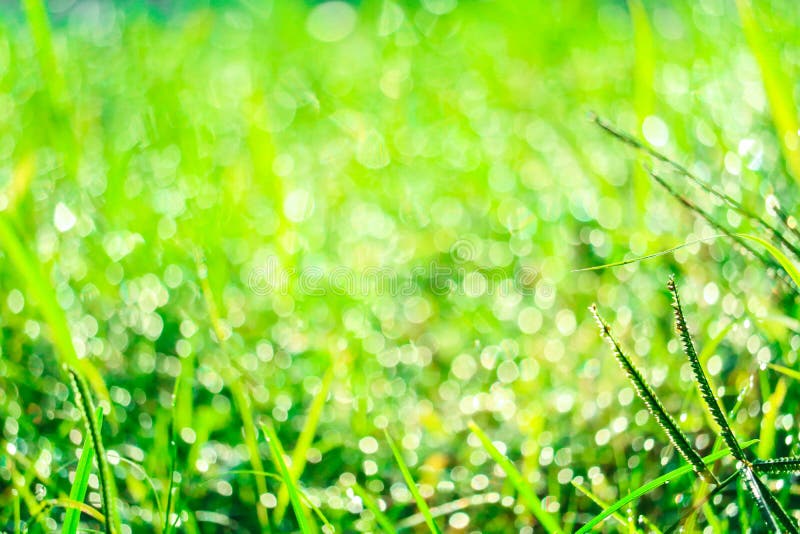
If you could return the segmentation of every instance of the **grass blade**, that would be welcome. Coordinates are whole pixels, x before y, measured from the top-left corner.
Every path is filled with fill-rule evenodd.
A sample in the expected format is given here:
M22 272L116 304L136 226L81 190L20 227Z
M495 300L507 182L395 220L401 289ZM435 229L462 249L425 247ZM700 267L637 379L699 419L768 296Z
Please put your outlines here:
M320 389L317 393L309 408L304 425L300 433L292 455L290 472L294 481L298 481L305 468L308 451L313 441L334 376L334 368L331 364L323 377ZM279 524L283 517L288 501L288 494L286 486L280 488L274 515L275 522Z
M385 436L404 479L417 504L420 513L424 516L426 524L433 534L440 534L441 532L435 521L425 500L420 493L412 476L403 458L401 453L392 439L386 431Z
M762 246L781 266L791 278L795 285L800 287L800 271L796 265L778 248L768 241L758 236L747 234L735 234L740 238L752 241Z
M58 498L47 500L42 502L39 508L32 515L31 524L35 524L41 520L44 516L48 514L51 509L58 507L67 509L68 511L73 510L79 513L84 513L102 523L105 519L104 515L97 511L96 509L85 503L76 501L69 498Z
M723 233L709 237L695 240L681 244L671 248L654 253L626 260L595 266L572 270L571 272L584 272L616 267L631 264L666 255L681 249L687 247L700 243L721 238L729 237Z
M681 532L695 532L694 518L696 513L703 507L706 511L706 520L710 523L719 521L709 513L710 511L707 507L709 501L724 490L728 485L740 476L740 472L736 471L720 482L709 494L702 495L698 492L692 504L681 516L677 521L665 530L665 534L669 534L675 531L683 524ZM721 530L718 527L715 531ZM702 491L704 494L705 488Z
M800 380L800 372L790 368L778 364L768 363L768 367L786 376L795 380Z
M789 169L795 180L800 181L800 149L798 135L800 127L796 113L796 107L793 96L794 85L784 72L781 64L756 20L750 0L735 0L744 33L750 49L758 64L777 135L785 156Z
M241 417L245 445L248 451L249 460L254 471L258 473L264 471L258 447L257 432L253 418L250 400L245 389L241 375L237 375L235 368L221 365L219 371L233 398L233 403ZM195 258L200 285L213 330L218 344L222 350L226 352L226 341L227 336L222 326L221 320L208 277L208 268L201 254L198 250ZM258 519L262 532L271 532L269 517L266 508L261 501L261 497L267 493L266 479L258 474L254 476L257 496L255 508Z
M760 473L778 474L791 473L800 473L800 457L782 457L778 458L763 460L757 460L753 462L753 468Z
M24 244L17 232L7 218L0 216L0 244L3 248L14 271L22 279L29 294L33 297L45 321L49 325L51 339L61 363L78 370L86 377L93 388L103 400L110 400L109 394L101 375L88 359L79 359L74 347L68 323L64 311L57 302L54 292L49 290L52 285L36 259Z
M91 441L91 437L87 435L84 440L83 447L69 496L70 499L77 502L83 502L87 491L89 478L91 471L94 452ZM73 508L69 508L66 513L65 519L62 529L62 534L76 534L79 526L80 515L78 510ZM95 417L99 425L102 426L102 410L98 408L95 413Z
M436 518L450 516L459 511L465 510L471 507L479 507L491 503L495 503L496 492L488 492L471 495L459 498L430 508L432 517ZM412 528L425 523L425 517L421 513L416 513L397 522L396 527L401 530Z
M762 458L767 458L773 455L775 451L776 427L776 420L787 394L787 387L786 380L781 377L776 384L775 388L768 398L769 410L764 412L762 415L760 427L760 441L756 453L757 457Z
M672 296L672 305L674 312L676 330L681 340L684 353L688 359L691 367L695 382L706 407L712 418L719 428L722 437L727 447L731 450L734 457L738 460L745 460L744 454L710 385L697 354L686 323L675 281L674 276L670 276L667 286Z
M67 369L77 405L85 424L87 435L91 440L98 466L98 474L101 490L103 504L104 526L106 534L115 534L121 532L120 520L116 508L113 476L105 452L100 431L102 422L94 417L96 410L88 386L82 377L72 368Z
M23 4L27 21L36 47L36 53L43 78L46 84L53 102L63 103L64 95L63 81L59 71L52 40L52 34L44 0L24 0Z
M605 501L595 494L588 488L582 485L577 483L573 479L572 484L577 490L588 498L602 509L605 509L609 507L609 503ZM618 512L614 512L609 516L624 528L628 528L628 522L627 518Z
M521 498L525 503L529 510L539 522L546 532L559 533L561 530L555 518L550 514L541 506L541 502L532 490L529 484L509 459L499 451L484 432L471 420L468 424L469 429L478 437L483 447L496 463L501 467Z
M646 10L641 0L627 0L628 8L633 28L634 50L635 54L633 74L634 96L634 106L640 128L648 116L652 115L654 111L655 95L654 87L655 65L655 55L653 34ZM634 191L639 213L646 213L646 202L649 195L650 183L642 169L637 166L634 172Z
M608 507L578 530L576 534L583 534L591 531L604 520L633 501L653 490L683 475L693 471L693 466L689 465L684 465L670 472L655 479L631 492ZM713 453L701 459L705 465L711 464L729 455L730 452L727 448ZM759 440L751 440L741 445L745 449Z
M395 534L397 532L388 518L380 509L377 502L374 499L361 485L356 482L351 487L354 493L359 497L366 508L372 512L376 522L386 534Z
M763 517L776 533L788 532L793 533L798 533L797 524L791 519L785 510L750 466L745 466L742 473L745 487L755 501L758 508Z
M172 527L171 516L175 501L174 493L175 487L175 478L177 462L177 440L176 421L178 414L178 399L180 391L181 375L176 378L174 385L172 401L172 416L169 425L169 449L170 465L168 473L168 484L166 506L164 514L164 518L163 533L170 534Z
M277 468L289 495L290 501L294 510L299 529L304 534L309 534L313 532L308 523L305 509L303 508L300 496L300 492L285 462L283 448L274 430L271 425L265 423L262 427L274 463Z
M677 191L661 176L651 168L647 168L649 174L668 194L680 202L685 207L699 216L715 229L727 235L736 241L739 245L752 254L766 265L771 266L768 258L757 251L729 228L717 220L709 213L700 207L692 200L681 194Z
M761 226L797 256L800 257L800 249L788 240L781 232L762 217L746 208L737 200L724 192L717 189L703 180L679 163L633 137L629 134L619 129L596 116L592 115L592 120L605 131L624 143L647 154L657 160L668 165L677 172L687 178L693 183L709 194L721 200L740 214ZM796 232L793 226L788 224L787 217L782 218L785 225ZM774 208L778 215L785 215L776 204ZM677 196L674 191L670 191L673 196ZM691 210L696 208L687 205Z
M656 420L665 432L671 442L679 453L692 467L699 476L708 482L718 484L716 477L710 471L703 462L699 455L691 446L688 438L680 429L675 421L666 411L658 398L644 377L629 358L624 354L618 343L612 335L609 327L598 312L595 304L590 309L600 329L602 337L607 340L615 357L641 399L650 413Z
M253 418L250 400L244 391L242 384L238 381L228 381L227 383L233 396L234 404L239 412L243 425L244 440L247 448L251 465L255 471L264 471L259 452L258 453L257 435ZM267 489L266 482L263 476L255 475L256 488L258 492L258 497L256 500L256 506L259 522L263 531L270 532L269 520L265 506L264 506L259 498L267 493Z

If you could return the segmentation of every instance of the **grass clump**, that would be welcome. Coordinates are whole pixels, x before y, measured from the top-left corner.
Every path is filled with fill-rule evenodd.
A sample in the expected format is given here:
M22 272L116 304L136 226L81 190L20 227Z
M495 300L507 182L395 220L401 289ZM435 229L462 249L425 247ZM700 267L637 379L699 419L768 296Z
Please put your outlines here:
M676 330L680 338L683 351L689 362L694 380L706 409L718 427L716 431L728 448L727 452L737 461L734 473L721 482L706 468L706 463L693 448L689 440L666 411L655 393L638 370L624 353L612 335L610 328L593 306L591 310L600 328L601 335L609 341L613 353L651 414L664 430L677 450L691 466L692 470L707 482L715 484L720 489L737 480L741 481L744 488L755 502L765 522L776 532L798 532L798 525L759 477L759 473L783 473L796 472L800 463L800 458L766 459L753 459L735 436L725 415L713 391L697 355L684 315L674 277L670 277L667 286L672 298ZM603 519L620 509L621 505L616 504L607 508L601 515ZM596 525L599 521L592 521L581 530L585 531L591 525ZM697 462L703 467L698 469ZM652 484L644 486L653 488Z
M98 413L88 386L82 376L72 368L67 368L75 401L84 423L87 437L91 442L98 468L98 476L101 490L104 520L105 534L117 534L121 532L121 526L116 503L116 492L114 480L101 435L101 429L102 419L97 417Z

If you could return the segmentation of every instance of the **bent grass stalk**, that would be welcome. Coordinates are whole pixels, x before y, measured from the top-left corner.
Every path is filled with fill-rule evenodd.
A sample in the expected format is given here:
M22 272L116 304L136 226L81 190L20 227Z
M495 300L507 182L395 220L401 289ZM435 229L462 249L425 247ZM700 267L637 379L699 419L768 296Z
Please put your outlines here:
M775 532L782 532L797 533L798 531L795 521L791 519L781 504L775 498L767 487L759 478L752 466L746 465L741 470L745 486L756 502L758 508L762 515L773 528Z
M740 202L723 192L706 183L683 166L627 133L613 126L592 113L591 119L605 131L619 140L635 149L639 150L668 165L706 192L724 202L743 216L758 224L782 245L792 252L796 258L800 258L800 248L787 239L786 236L762 217L745 208ZM734 239L740 245L768 266L771 266L767 258L748 245L744 240L749 239L756 241L765 246L770 244L761 238L734 233L690 200L673 189L664 179L651 169L646 168L651 177L669 193L691 211L696 213L713 227L723 232ZM770 253L790 275L795 285L794 289L797 290L797 277L793 276L786 264L775 252L780 250L774 247ZM775 210L785 225L791 229L797 235L797 230L791 225L779 206L775 206ZM800 150L796 154L800 162ZM800 180L800 175L794 176Z

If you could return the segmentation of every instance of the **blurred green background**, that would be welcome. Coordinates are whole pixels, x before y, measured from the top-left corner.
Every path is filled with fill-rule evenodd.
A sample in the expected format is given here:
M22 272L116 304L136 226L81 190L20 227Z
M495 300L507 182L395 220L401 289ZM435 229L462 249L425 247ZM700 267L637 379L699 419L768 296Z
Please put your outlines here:
M142 467L114 461L123 522L135 532L161 531L156 502L143 468L164 501L173 413L178 455L180 531L258 531L258 492L243 431L242 412L230 382L245 395L254 421L273 421L287 450L292 450L329 367L333 377L300 483L339 532L375 531L374 519L347 486L357 479L399 524L422 523L383 437L385 428L395 437L432 507L472 497L476 504L442 516L441 525L449 531L531 532L536 524L465 424L473 419L509 454L547 508L568 526L584 523L601 509L572 486L573 480L609 502L680 463L600 340L586 306L596 301L704 455L713 442L672 331L666 277L676 272L690 322L701 348L725 330L725 338L708 358L708 369L728 406L748 382L754 385L734 426L745 437L775 433L763 454L790 454L796 438L797 385L764 369L768 361L794 366L800 344L793 300L729 239L710 240L643 263L580 274L572 270L639 256L719 233L652 183L631 150L604 133L586 118L591 111L647 141L760 214L773 193L790 214L796 204L789 137L773 109L764 71L794 100L800 57L800 13L793 1L756 2L751 10L763 39L748 42L740 16L747 2L570 1L546 2L429 0L307 4L296 2L128 3L28 0L3 3L0 27L0 297L0 417L4 455L0 461L0 527L13 532L15 502L25 520L35 502L68 494L83 428L60 368L65 343L99 372L109 397L94 384L108 423L103 429L106 447ZM688 477L649 494L630 513L669 525L690 505L692 480ZM359 275L379 268L404 281L406 291L342 289L326 280L335 272ZM747 221L673 177L673 184L737 231L750 231ZM735 495L715 510L724 529L739 529ZM296 275L281 289L268 276L276 271L320 274L311 291ZM784 395L770 418L762 418L762 404L783 387ZM280 485L268 478L260 502L272 508ZM42 524L59 529L64 510L55 509ZM63 310L69 329L58 344L58 310ZM296 528L290 513L277 530Z

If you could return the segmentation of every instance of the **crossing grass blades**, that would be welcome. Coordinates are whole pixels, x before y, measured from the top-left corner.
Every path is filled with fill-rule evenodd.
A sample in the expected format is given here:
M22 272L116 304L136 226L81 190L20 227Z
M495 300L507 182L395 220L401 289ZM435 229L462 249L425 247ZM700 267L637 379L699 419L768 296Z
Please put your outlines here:
M672 444L683 458L690 464L697 475L707 482L715 486L708 498L713 497L733 482L740 481L746 491L753 499L766 524L775 532L799 532L797 523L772 494L766 484L761 480L760 475L794 473L800 472L800 457L786 457L764 460L753 457L737 439L702 367L685 320L674 278L670 277L667 286L671 294L677 332L680 338L683 351L691 366L693 380L697 387L706 409L717 426L716 432L737 462L735 472L723 480L718 480L696 450L691 446L690 441L664 407L651 386L633 362L625 353L612 333L610 326L601 316L594 305L590 308L602 335L610 345L614 356L622 368L649 412L664 430ZM604 519L599 516L583 528L590 528Z

